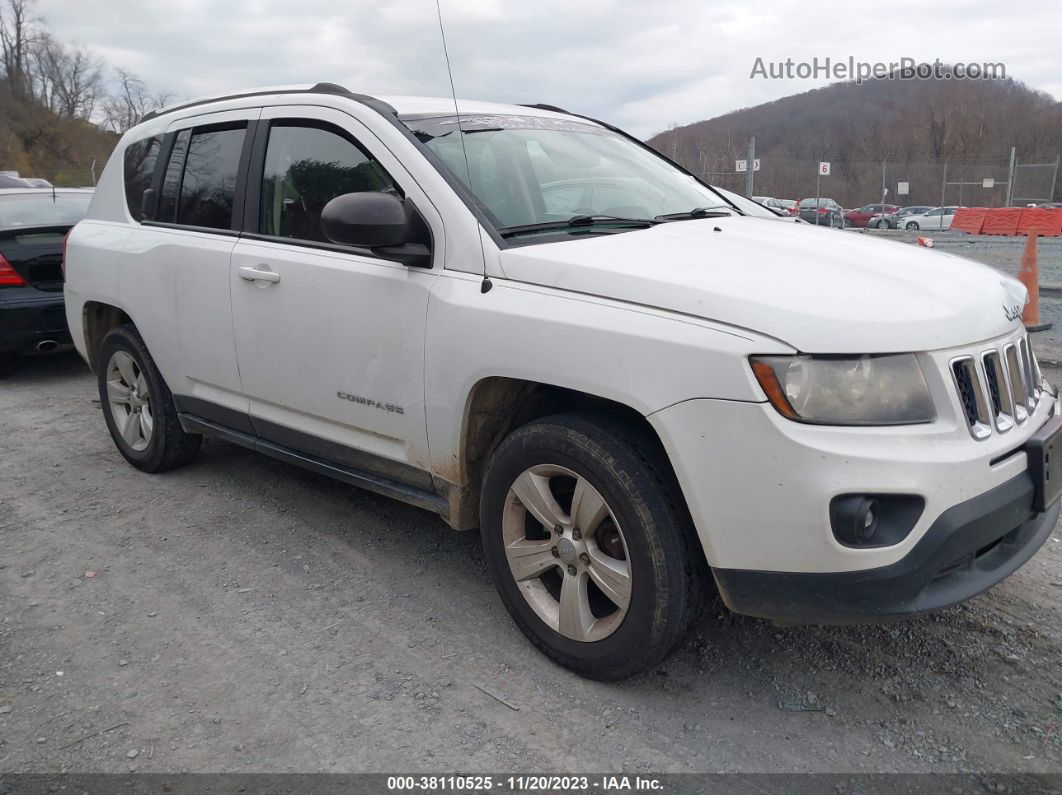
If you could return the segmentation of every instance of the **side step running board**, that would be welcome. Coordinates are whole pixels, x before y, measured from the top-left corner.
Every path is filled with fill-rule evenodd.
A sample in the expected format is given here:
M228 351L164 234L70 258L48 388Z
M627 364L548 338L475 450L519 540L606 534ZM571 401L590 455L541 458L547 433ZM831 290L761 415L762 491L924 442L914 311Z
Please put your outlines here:
M395 499L438 514L445 517L450 509L447 500L437 494L363 471L354 469L274 443L263 440L255 436L220 425L192 414L179 413L179 418L185 430L225 440L363 489Z

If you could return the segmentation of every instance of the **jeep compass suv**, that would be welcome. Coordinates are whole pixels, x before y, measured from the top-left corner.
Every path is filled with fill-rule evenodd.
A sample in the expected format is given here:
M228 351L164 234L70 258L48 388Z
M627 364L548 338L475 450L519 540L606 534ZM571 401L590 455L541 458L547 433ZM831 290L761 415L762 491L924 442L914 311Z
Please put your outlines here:
M155 473L192 461L204 436L234 443L435 512L453 529L479 528L490 573L505 605L536 648L586 676L618 679L660 662L694 620L710 581L733 611L791 622L850 622L911 615L952 605L992 586L1030 559L1051 532L1059 513L1059 477L1049 460L1062 423L1054 390L1043 381L1019 317L1027 295L1021 284L988 268L937 252L790 223L752 202L732 200L616 128L560 109L419 98L375 98L322 84L248 91L157 111L124 135L103 174L89 211L67 241L66 310L76 346L96 373L104 418L119 452L136 468Z

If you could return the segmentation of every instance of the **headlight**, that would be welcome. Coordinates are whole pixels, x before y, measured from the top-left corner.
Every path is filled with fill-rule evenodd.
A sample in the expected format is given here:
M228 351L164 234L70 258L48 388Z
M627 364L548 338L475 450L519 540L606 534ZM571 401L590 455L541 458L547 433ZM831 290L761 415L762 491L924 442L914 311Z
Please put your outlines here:
M774 408L789 419L811 423L841 425L890 425L931 422L935 416L932 400L923 374L913 353L894 355L868 355L853 357L821 356L769 356L751 357L750 362L757 379Z

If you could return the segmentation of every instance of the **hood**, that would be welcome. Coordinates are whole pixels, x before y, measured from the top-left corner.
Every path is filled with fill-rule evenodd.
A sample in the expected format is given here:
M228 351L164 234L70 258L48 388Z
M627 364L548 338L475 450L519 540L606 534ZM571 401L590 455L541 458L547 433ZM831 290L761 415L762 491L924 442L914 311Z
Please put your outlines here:
M737 216L665 223L647 229L516 247L501 252L502 268L509 279L668 310L740 327L776 338L805 353L867 353L912 352L955 347L1003 335L1021 323L1010 319L1026 303L1026 290L1019 282L987 266L947 253L853 233L763 219Z

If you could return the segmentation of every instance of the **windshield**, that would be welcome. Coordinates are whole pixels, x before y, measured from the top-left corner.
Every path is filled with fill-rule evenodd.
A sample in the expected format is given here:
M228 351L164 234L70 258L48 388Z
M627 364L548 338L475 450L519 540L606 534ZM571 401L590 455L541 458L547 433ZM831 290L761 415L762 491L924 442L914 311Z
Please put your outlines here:
M738 208L745 215L770 218L784 217L781 213L774 210L744 196L722 188L715 188L713 189Z
M39 226L72 226L86 216L92 193L54 193L47 189L40 189L31 193L21 193L0 195L0 228L9 228Z
M604 216L622 219L650 220L703 208L738 214L719 194L622 135L589 123L549 117L508 115L462 116L460 133L457 117L404 117L405 124L438 156L453 176L469 187L462 145L463 136L472 180L472 192L490 223L501 233L518 228L530 234L575 234L614 232L623 226L621 219L607 229L609 219L589 230L585 224L566 229L569 219ZM541 226L545 229L524 230L529 226ZM771 212L755 204L765 216Z

